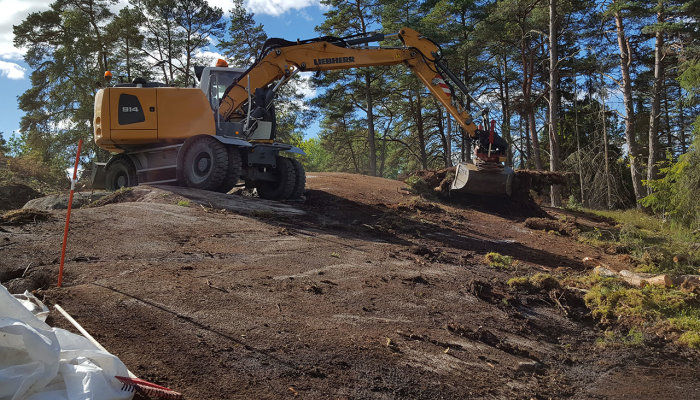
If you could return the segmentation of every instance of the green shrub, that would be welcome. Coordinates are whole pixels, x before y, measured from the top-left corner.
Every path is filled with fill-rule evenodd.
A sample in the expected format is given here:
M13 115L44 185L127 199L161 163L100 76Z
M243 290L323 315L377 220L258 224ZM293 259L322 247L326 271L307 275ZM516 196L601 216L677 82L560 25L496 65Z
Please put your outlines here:
M700 155L698 147L700 146L700 134L687 153L682 155L674 162L671 156L663 163L659 171L663 177L659 179L645 182L652 190L652 194L642 199L641 204L652 209L656 213L669 218L673 221L684 226L696 229L700 227L700 202L697 201L697 197L700 192Z
M566 206L566 210L567 209L575 211L579 211L583 210L583 205L579 200L574 194L571 194L568 199Z

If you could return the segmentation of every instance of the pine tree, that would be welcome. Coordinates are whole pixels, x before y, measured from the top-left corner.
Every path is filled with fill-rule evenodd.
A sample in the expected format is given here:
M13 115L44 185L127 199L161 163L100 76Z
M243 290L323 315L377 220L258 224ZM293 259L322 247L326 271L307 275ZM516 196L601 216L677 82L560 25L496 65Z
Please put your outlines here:
M233 0L234 6L230 11L231 16L230 19L229 31L230 40L221 40L218 46L231 61L232 65L238 67L246 67L250 65L254 62L263 46L267 36L262 25L255 22L253 13L247 11L243 4L243 0Z

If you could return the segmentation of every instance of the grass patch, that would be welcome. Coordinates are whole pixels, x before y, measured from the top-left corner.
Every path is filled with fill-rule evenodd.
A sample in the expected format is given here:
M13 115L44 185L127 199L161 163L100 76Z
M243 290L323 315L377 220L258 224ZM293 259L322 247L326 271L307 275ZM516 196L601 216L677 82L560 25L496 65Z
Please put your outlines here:
M692 230L663 220L636 210L614 211L586 210L593 214L616 221L618 225L612 229L595 229L579 234L579 240L598 247L602 247L616 253L630 254L636 272L659 273L665 273L673 275L692 274L697 274L700 267L700 248L697 244L700 240L700 233Z
M509 269L512 267L513 261L512 257L502 255L496 252L491 252L486 254L485 260L488 265L492 267L505 269Z
M178 206L185 207L189 207L191 203L190 202L189 200L179 200L177 203Z

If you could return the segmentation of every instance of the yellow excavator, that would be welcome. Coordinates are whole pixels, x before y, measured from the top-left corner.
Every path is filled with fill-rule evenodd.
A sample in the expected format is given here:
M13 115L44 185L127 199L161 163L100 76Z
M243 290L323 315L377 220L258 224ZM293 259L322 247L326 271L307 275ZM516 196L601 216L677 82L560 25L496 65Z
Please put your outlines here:
M95 95L94 138L98 146L116 154L93 175L109 189L145 184L168 183L209 190L227 192L242 181L247 187L256 189L260 197L277 201L302 197L305 185L305 172L301 163L293 157L284 157L281 153L304 154L299 148L275 141L275 124L274 100L278 89L301 71L323 71L403 64L414 72L472 140L472 149L462 149L470 153L473 162L458 164L452 190L485 195L509 195L513 171L504 166L507 143L495 133L495 124L488 121L488 110L482 111L483 129L477 125L453 91L455 86L466 96L470 96L464 84L442 63L439 46L412 29L404 28L394 35L377 33L340 38L325 37L293 42L280 39L267 39L256 62L247 69L229 68L222 59L215 67L195 68L200 88L173 88L139 79L102 89ZM383 41L390 37L398 37L403 46L368 48L367 43Z

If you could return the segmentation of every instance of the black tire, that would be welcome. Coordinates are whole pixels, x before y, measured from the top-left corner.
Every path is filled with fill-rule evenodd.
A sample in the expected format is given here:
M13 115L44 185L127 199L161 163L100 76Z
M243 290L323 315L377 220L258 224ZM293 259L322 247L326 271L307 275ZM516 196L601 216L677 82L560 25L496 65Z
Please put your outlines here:
M207 190L217 190L226 177L228 169L228 154L226 148L222 143L211 137L201 137L194 140L186 147L182 162L182 168L185 185L189 187Z
M305 189L306 177L304 168L302 164L298 160L294 159L290 159L294 167L296 175L295 180L295 185L291 195L290 195L289 199L300 199L304 193Z
M105 187L107 190L116 191L123 187L129 187L138 185L135 167L129 158L122 156L109 163L109 164L105 173Z
M277 156L276 161L276 168L274 168L272 172L275 177L275 181L273 182L263 181L256 184L256 188L259 196L262 198L272 200L284 200L290 197L295 187L296 179L296 175L295 168L291 160L281 156Z
M228 169L225 177L222 184L219 187L217 191L222 193L226 193L232 189L238 182L240 178L242 170L241 159L239 148L234 146L227 146L228 156Z

